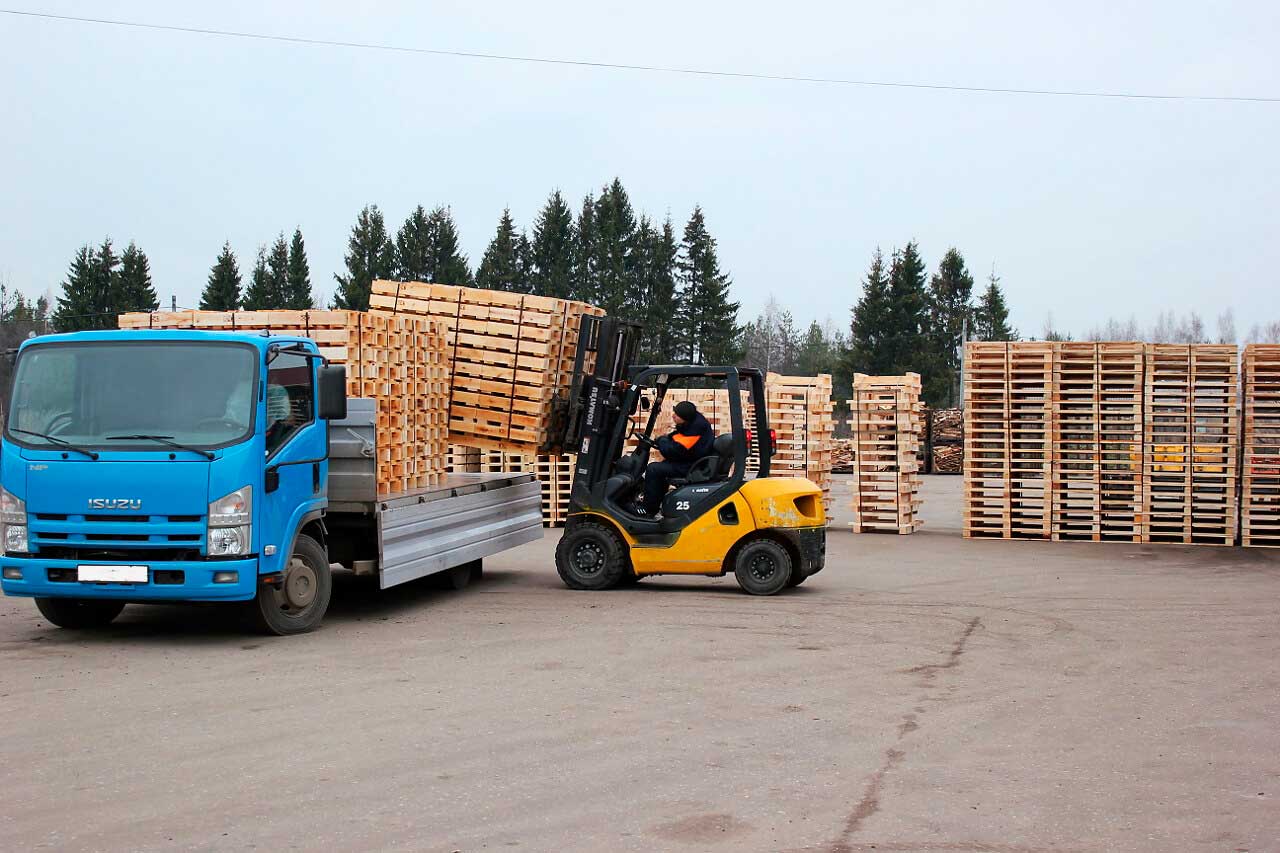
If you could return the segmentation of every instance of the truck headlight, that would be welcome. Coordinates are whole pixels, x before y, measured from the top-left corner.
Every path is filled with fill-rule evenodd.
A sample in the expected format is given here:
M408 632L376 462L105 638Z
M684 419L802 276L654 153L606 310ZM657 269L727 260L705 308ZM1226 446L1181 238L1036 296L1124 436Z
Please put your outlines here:
M231 556L248 554L251 550L252 488L247 485L210 503L208 518L207 552L209 556Z
M246 526L216 528L209 530L208 545L208 556L232 556L243 555L249 553L250 533L250 527Z
M3 530L3 534L0 538L0 545L5 553L24 553L29 550L28 539L27 516L24 502L13 495L6 489L0 488L0 526Z

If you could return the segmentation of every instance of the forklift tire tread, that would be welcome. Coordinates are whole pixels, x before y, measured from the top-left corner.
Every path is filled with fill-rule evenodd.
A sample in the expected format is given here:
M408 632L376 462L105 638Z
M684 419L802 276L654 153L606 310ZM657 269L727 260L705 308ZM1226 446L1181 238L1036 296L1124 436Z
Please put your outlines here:
M632 574L624 544L614 531L602 524L582 521L567 528L556 548L556 564L558 573L567 587L578 590L603 590L617 586Z

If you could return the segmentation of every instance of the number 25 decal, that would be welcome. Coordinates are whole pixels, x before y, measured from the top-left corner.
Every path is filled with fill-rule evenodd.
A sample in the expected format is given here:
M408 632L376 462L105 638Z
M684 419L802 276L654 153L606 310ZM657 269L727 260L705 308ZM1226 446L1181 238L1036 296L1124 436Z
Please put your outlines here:
M677 501L676 506L676 511L687 511L690 507L690 501Z

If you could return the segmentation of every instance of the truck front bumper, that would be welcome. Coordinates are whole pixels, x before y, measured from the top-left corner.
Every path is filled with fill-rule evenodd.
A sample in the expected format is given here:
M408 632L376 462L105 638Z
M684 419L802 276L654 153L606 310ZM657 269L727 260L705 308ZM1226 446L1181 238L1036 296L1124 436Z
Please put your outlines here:
M255 596L258 579L258 562L256 558L222 561L155 562L148 565L148 580L144 583L116 583L82 582L77 579L80 565L112 565L104 563L80 563L75 561L44 559L34 555L21 557L0 556L0 565L4 575L0 585L6 595L30 597L58 597L111 599L135 601L228 601L249 600ZM234 573L237 577L231 582L214 582L215 573ZM15 569L21 572L21 578L10 577Z

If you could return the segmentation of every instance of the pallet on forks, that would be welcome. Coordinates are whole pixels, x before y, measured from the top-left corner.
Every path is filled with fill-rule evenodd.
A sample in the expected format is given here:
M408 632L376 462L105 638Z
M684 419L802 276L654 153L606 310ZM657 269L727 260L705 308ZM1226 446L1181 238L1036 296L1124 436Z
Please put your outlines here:
M583 315L601 315L603 310L585 303L540 296L438 284L374 280L370 300L371 314L432 318L442 326L453 371L448 411L450 431L456 441L475 446L543 453L556 431L557 407L565 405Z
M1246 547L1280 548L1280 344L1248 344L1245 349L1243 360L1243 407L1242 444L1243 456L1241 498L1241 543Z
M852 504L855 518L850 527L856 533L884 532L910 535L923 525L918 517L920 484L918 455L924 424L920 396L921 384L919 374L909 373L901 376L872 376L856 373L853 383L853 398L849 401L855 453Z

